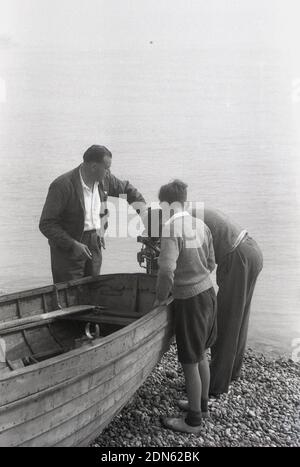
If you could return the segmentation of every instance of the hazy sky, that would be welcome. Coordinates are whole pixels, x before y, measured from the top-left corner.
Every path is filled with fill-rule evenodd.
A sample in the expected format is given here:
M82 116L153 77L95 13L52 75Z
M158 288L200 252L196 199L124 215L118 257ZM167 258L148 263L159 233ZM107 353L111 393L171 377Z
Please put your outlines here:
M142 47L151 40L159 47L204 47L233 45L238 46L298 47L300 40L299 26L300 0L295 0L0 0L0 43L4 44L12 41L21 45L72 46L78 48L102 47L107 48L125 48Z

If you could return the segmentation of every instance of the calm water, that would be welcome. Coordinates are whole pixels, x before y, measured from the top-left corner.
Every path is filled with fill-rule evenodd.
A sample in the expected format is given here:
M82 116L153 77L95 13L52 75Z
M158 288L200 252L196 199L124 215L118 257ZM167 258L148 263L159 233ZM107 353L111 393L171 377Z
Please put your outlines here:
M299 246L300 218L297 185L300 173L298 124L300 115L300 103L292 102L292 82L297 76L287 56L276 51L202 50L160 51L150 46L137 52L71 52L10 49L0 51L0 77L7 82L7 102L0 105L0 147L1 169L0 200L0 290L8 292L51 283L49 253L46 240L38 231L38 221L49 184L55 177L79 164L84 150L93 143L106 144L113 152L113 174L129 180L140 189L148 201L156 200L158 188L173 177L179 177L189 183L189 199L207 202L225 211L250 231L264 251L264 269L259 279L253 303L249 343L259 349L291 354L293 339L300 337L299 316L300 251ZM110 239L105 253L103 272L108 273L140 270L136 261L137 243L132 239Z

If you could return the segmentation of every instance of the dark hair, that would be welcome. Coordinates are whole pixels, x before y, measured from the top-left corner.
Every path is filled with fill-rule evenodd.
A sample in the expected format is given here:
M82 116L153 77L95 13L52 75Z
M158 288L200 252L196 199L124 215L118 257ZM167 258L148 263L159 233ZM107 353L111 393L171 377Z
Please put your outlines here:
M170 204L177 202L183 204L186 202L187 198L187 186L189 186L180 180L176 179L168 184L164 185L160 188L159 195L159 200L162 202L167 202Z
M87 149L83 156L83 159L85 163L94 162L103 162L104 157L107 156L112 157L112 154L105 146L93 145Z

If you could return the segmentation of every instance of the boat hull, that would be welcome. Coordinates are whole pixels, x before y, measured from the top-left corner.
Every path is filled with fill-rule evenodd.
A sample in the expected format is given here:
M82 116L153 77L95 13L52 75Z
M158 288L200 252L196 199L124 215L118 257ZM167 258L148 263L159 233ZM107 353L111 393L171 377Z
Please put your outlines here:
M58 295L60 299L69 293L74 295L74 288L81 288L80 300L95 305L114 305L114 313L127 317L136 315L132 323L77 349L21 369L0 374L0 446L85 446L95 439L129 400L149 375L169 347L173 334L172 312L168 307L151 308L155 291L155 277L139 274L106 276L59 285ZM0 313L2 308L9 305L13 314L15 295L0 298ZM40 288L36 293L19 295L19 309L23 299L35 303L41 292ZM53 294L53 290L45 288L42 294ZM41 300L46 303L49 296ZM6 320L12 316L8 317L6 308ZM36 309L36 314L42 310Z

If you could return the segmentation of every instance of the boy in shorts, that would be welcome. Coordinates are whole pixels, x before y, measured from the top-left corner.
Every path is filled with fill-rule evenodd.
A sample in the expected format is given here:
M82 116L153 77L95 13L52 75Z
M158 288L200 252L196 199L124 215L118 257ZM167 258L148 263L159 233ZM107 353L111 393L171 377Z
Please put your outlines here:
M164 218L169 217L163 228L161 241L155 305L165 304L171 291L174 298L173 304L176 341L179 361L182 365L184 373L188 400L179 400L178 404L180 408L187 411L187 415L181 418L165 417L162 422L166 427L176 431L191 433L198 433L201 429L201 420L208 415L208 398L210 379L210 373L206 350L216 341L216 320L217 306L216 297L210 275L215 266L214 254L212 237L209 228L199 219L194 218L183 209L187 198L187 185L179 180L176 180L160 188L159 198Z

